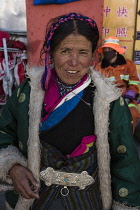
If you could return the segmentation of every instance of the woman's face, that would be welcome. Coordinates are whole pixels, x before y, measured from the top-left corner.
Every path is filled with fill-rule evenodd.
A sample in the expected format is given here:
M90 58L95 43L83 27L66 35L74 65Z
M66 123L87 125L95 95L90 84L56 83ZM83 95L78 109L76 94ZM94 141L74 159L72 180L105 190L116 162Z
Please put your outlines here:
M69 35L62 41L53 54L53 60L55 69L58 76L60 80L61 81L66 84L68 85L75 84L79 81L80 81L83 76L88 72L91 60L92 60L92 43L82 35L76 35L70 34L72 35Z

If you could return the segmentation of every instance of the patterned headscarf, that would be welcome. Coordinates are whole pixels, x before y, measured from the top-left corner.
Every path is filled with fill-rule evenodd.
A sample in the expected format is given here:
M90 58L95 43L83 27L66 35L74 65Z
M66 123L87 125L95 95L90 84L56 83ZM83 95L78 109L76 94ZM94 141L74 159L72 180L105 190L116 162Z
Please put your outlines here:
M97 28L97 26L95 22L95 21L90 18L86 16L81 15L81 14L74 13L71 13L61 16L53 23L49 29L47 34L45 38L46 42L46 48L45 65L45 70L42 76L41 83L42 89L45 90L47 89L47 87L49 80L51 72L50 63L50 45L52 37L55 31L61 24L70 20L76 19L77 20L82 20L86 22L92 27L95 28Z

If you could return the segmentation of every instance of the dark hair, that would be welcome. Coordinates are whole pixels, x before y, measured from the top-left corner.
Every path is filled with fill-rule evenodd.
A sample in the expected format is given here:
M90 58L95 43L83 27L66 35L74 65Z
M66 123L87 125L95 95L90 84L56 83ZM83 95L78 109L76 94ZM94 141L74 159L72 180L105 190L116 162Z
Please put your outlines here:
M72 19L70 20L69 20L60 24L55 30L51 40L50 43L50 51L49 51L51 58L53 54L53 53L57 47L68 35L73 34L77 34L82 35L88 39L92 44L92 51L93 53L96 49L98 43L99 37L99 32L97 27L93 27L85 21L83 20L76 19ZM50 20L47 26L46 35L47 37L47 34L51 25L58 19L59 19L63 16L61 16ZM41 53L41 55L44 53L46 53L46 44L47 40L45 40Z
M97 28L96 29L92 27L84 21L80 20L72 20L65 22L58 27L55 31L50 44L50 54L52 54L61 41L65 39L68 35L73 34L77 34L82 35L88 39L92 44L92 52L94 52L97 46L97 43L99 38L99 34Z

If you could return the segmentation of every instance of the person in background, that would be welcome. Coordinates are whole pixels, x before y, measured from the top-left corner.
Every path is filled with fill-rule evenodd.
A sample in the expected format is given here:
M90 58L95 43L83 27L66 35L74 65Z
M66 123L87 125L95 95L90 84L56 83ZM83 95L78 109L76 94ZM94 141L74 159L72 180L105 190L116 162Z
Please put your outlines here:
M133 120L133 133L137 122L140 117L140 114L138 110L138 106L137 97L139 93L139 88L138 86L140 83L138 75L136 68L136 66L133 61L129 59L125 59L123 55L121 55L125 53L125 49L124 48L120 46L119 40L118 38L113 36L108 36L110 37L105 38L103 46L101 46L98 50L98 52L102 54L103 58L101 62L97 64L97 65L95 69L100 72L101 72L101 74L108 78L110 82L112 82L116 84L118 88L120 88L125 99L131 112Z
M47 27L45 41L40 55L45 55L45 71L43 66L38 67L28 66L27 71L28 76L20 86L15 90L2 111L0 122L0 178L2 182L1 190L6 190L6 200L10 208L17 210L83 210L138 209L140 206L140 162L131 130L132 128L132 118L128 107L117 88L104 78L96 71L90 65L99 40L99 34L97 25L95 21L88 17L77 13L71 13L54 18L50 21Z

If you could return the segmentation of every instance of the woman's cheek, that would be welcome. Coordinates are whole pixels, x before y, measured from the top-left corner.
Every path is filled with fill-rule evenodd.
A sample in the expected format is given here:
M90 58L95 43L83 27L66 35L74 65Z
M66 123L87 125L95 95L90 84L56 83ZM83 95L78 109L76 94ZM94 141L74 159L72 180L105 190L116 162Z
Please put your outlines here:
M90 58L86 58L85 60L84 58L82 63L84 67L89 67L92 61L92 59Z

